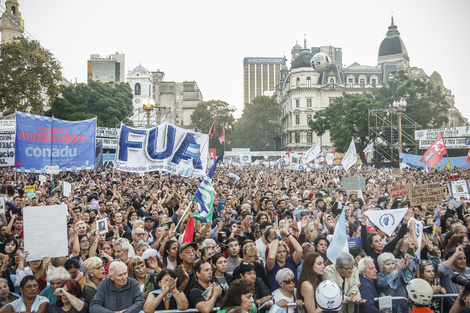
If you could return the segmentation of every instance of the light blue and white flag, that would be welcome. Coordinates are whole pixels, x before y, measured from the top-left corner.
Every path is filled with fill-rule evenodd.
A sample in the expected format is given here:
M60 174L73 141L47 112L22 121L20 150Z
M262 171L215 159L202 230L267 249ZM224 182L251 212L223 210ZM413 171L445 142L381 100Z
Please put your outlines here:
M326 254L329 259L335 264L337 256L342 252L349 252L346 228L345 210L343 209L338 219L336 224L333 238L327 250Z
M354 138L352 138L350 145L341 163L346 171L357 162L357 155L355 143Z
M194 200L195 199L199 208L198 216L191 215L191 216L203 218L206 222L211 222L213 214L213 205L214 201L215 193L212 183L212 177L217 166L218 161L220 157L217 156L211 168L208 173L200 184L194 196Z
M319 138L315 144L306 152L302 158L302 162L305 164L310 162L316 159L317 157L321 152L321 138Z
M236 179L237 181L240 180L240 177L237 175L233 173L231 173L228 175L232 178Z
M365 154L373 152L373 147L374 143L372 142L371 144L366 147L363 151L364 155Z
M374 225L376 225L379 229L383 231L389 236L390 236L400 224L404 216L408 210L408 208L402 208L404 209L382 210L369 210L364 213Z

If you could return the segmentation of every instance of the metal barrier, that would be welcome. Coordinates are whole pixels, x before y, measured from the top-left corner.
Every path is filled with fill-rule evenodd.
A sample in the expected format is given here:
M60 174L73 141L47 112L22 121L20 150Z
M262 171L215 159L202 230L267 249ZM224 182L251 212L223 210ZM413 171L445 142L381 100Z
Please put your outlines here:
M439 313L444 313L443 310L443 302L445 298L449 298L458 297L458 294L449 294L443 295L439 294L435 294L434 296L433 294L433 299L442 299L440 300L440 304L441 312ZM393 303L394 300L401 300L408 301L408 299L404 297L391 297ZM380 301L379 300L380 298L374 298L374 302ZM398 310L398 306L399 305L395 306L395 312L399 311ZM411 312L411 309L409 309L408 312ZM358 312L359 312L358 308L357 311Z

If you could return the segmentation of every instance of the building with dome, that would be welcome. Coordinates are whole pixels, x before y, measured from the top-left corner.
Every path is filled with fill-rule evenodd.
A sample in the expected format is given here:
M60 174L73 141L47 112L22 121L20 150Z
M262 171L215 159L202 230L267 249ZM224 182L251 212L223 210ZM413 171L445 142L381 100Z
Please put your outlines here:
M343 66L342 59L342 48L326 46L308 48L305 39L303 47L297 44L291 50L291 68L284 67L281 71L281 82L277 88L275 95L282 108L282 114L281 119L282 125L281 146L284 151L295 151L302 152L308 150L319 137L309 129L308 123L313 117L316 111L326 108L344 93L360 93L385 84L393 76L393 72L404 70L413 78L429 80L441 88L451 106L449 110L449 124L444 126L451 127L463 125L468 125L468 121L464 118L455 106L454 98L450 90L445 88L440 76L436 71L429 76L421 68L411 67L408 53L392 16L391 23L385 37L379 47L377 65L372 66L355 63L348 66ZM329 58L331 63L327 69L322 72L318 72L313 69L310 63L313 56L320 52L326 54ZM328 130L322 137L323 151L332 151L333 147Z
M155 71L150 71L141 65L139 65L129 72L126 77L134 95L133 103L134 109L134 113L131 119L136 127L142 127L146 126L147 114L143 108L143 104L150 102L153 98L154 106L150 114L150 126L155 126L164 122L189 129L193 128L190 117L196 108L198 103L203 101L203 96L196 82L192 81L178 82L164 81L165 72L159 70Z

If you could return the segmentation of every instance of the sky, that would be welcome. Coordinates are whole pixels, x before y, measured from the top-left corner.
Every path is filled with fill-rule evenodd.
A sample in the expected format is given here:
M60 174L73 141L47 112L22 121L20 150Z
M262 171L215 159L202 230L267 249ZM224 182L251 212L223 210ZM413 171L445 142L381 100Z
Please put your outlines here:
M243 57L279 57L285 55L290 66L291 50L297 40L303 47L304 35L308 47L330 45L343 48L343 63L347 65L354 63L373 66L377 65L378 50L390 24L392 14L409 54L411 66L422 68L430 76L435 70L441 75L446 87L452 90L457 108L470 120L470 88L465 76L470 72L470 60L466 60L470 46L470 37L467 33L470 28L470 1L464 0L441 1L433 0L397 0L393 1L363 0L352 1L348 0L324 1L300 0L283 1L275 0L240 0L234 1L212 0L141 0L137 1L127 0L18 0L28 37L38 40L44 48L49 49L62 64L64 77L71 81L86 82L87 61L91 54L109 55L118 52L126 54L126 72L141 64L150 71L162 70L166 81L196 81L203 95L204 100L224 100L237 109L236 116L240 116L243 109ZM0 11L4 12L5 0L0 0Z

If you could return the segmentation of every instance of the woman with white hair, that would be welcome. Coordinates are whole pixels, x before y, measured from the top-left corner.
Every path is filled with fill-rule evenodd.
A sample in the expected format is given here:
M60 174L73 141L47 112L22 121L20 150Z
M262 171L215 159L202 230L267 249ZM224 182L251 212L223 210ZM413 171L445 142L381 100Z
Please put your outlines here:
M380 254L377 260L380 270L380 271L377 275L377 280L378 292L382 293L386 296L396 296L407 297L406 288L406 284L414 278L412 273L407 266L407 262L404 257L396 262L393 254L388 252ZM400 300L398 310L398 312L403 313L408 312L408 306L407 301ZM393 302L395 312L395 307L397 302Z
M296 298L296 282L295 277L293 271L287 268L281 268L277 273L275 278L280 287L272 292L274 302L277 306L285 308L283 313L293 313L297 311L296 308L303 305L303 301ZM298 307L288 306L288 303L296 303Z
M57 297L54 293L57 288L60 287L63 282L69 279L71 279L71 275L64 267L60 266L52 269L48 274L46 279L49 285L40 293L40 296L43 296L49 299L49 305L51 306L56 303Z

